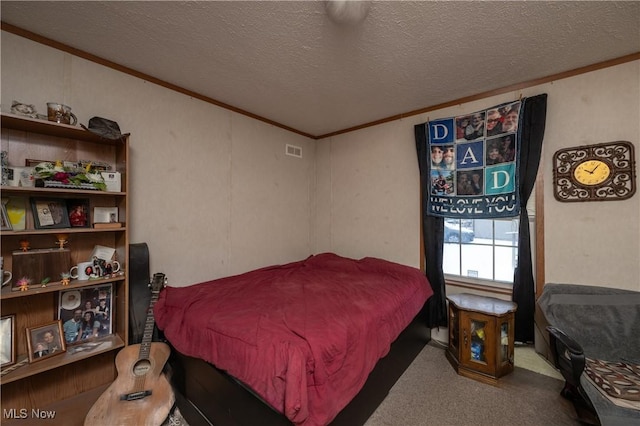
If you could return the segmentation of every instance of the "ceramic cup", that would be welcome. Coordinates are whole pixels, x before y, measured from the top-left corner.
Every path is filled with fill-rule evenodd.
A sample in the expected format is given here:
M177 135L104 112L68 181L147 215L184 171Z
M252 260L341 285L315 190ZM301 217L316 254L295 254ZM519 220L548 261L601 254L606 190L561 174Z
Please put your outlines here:
M106 263L105 270L106 271L110 270L111 273L116 273L120 271L120 263L116 260L114 260Z
M111 274L116 273L120 271L120 264L117 260L109 261L109 262L99 259L96 264L96 261L93 262L93 270L90 278L98 278L103 276L107 276Z
M0 274L2 277L2 286L6 285L7 284L11 281L12 277L12 273L9 271L4 271L3 257L0 257Z
M3 282L2 280L2 286L6 285L7 284L11 281L12 277L12 273L9 271L7 271L1 270Z
M14 169L19 169L19 172L20 186L25 187L33 187L35 183L35 180L33 174L33 168L31 167L19 167L21 168L16 168Z
M84 280L89 280L94 271L93 262L88 262L81 262L71 268L70 272L71 278L83 281Z
M66 124L75 125L77 124L77 120L76 116L72 113L70 107L62 104L50 102L51 103L47 103L47 117L49 121Z

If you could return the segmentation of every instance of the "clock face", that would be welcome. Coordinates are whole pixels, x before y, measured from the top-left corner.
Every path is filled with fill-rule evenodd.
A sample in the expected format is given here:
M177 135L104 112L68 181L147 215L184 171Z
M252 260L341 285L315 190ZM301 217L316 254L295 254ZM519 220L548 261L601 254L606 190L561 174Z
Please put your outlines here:
M622 200L632 197L636 191L636 178L634 145L628 141L616 141L561 149L553 155L553 184L554 196L559 202L607 201Z
M574 171L574 177L578 183L589 186L594 185L598 185L607 180L611 173L610 167L605 162L598 160L588 160L578 164Z

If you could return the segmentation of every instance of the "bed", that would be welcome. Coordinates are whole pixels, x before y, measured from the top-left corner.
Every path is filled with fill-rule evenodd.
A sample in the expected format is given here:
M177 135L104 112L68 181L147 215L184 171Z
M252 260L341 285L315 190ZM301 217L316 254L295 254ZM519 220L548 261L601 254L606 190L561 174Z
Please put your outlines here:
M379 376L388 383L380 390L391 388L389 376L397 378L421 348L428 340L428 329L416 330L420 326L419 315L432 290L424 274L417 269L376 258L350 259L331 253L322 253L297 262L274 266L186 287L167 287L161 293L154 310L156 324L174 350L172 364L174 381L181 398L186 398L196 411L212 424L295 424L309 426L330 424L343 411L349 412L348 405L359 400L366 382ZM381 357L386 363L382 373L373 371ZM400 351L388 356L393 341ZM230 413L234 397L238 400L234 413ZM217 413L225 415L228 420L213 418Z

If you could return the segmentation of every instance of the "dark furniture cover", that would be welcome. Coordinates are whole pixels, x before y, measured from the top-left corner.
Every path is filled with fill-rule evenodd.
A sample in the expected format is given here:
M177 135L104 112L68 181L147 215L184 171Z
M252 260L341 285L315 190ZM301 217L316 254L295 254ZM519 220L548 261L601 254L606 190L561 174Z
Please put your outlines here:
M568 382L562 394L570 398L582 397L584 401L576 400L578 413L584 409L593 408L600 425L619 425L640 424L640 410L623 407L607 396L587 376L584 370L587 359L640 366L640 292L605 287L570 284L547 284L537 302L539 310L538 327L545 326L551 333L543 336L549 343L548 351ZM591 419L582 419L587 423Z

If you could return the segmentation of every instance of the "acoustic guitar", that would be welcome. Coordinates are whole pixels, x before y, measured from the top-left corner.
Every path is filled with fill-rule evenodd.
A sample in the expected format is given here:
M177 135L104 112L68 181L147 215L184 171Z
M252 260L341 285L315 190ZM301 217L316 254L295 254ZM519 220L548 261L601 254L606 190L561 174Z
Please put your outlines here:
M152 294L144 330L143 338L141 343L127 346L118 353L115 361L118 374L116 379L97 400L90 410L85 419L84 426L124 425L139 425L154 426L161 425L169 414L175 399L170 383L162 372L164 366L170 354L170 346L160 342L151 342L154 328L153 308L159 297L160 290L166 283L165 275L161 273L155 273L150 285Z

